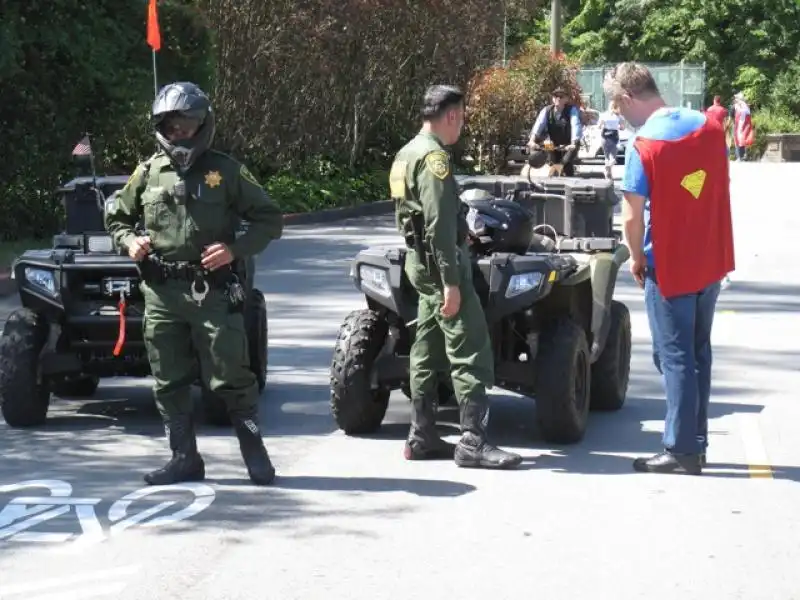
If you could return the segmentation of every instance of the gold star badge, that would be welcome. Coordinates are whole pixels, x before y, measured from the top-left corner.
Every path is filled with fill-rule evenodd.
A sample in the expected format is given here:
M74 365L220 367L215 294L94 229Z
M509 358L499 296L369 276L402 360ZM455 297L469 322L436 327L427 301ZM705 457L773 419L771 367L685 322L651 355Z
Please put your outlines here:
M706 177L706 172L703 170L697 170L685 176L681 182L681 186L685 189L696 199L697 199L702 191Z
M217 171L209 171L205 176L205 182L209 187L214 188L220 185L222 178L221 174Z

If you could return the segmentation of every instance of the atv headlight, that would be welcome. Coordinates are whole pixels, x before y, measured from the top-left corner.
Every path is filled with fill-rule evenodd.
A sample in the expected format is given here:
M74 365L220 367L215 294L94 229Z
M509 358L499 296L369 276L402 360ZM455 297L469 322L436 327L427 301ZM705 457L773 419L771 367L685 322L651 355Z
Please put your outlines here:
M530 272L528 273L516 274L511 277L506 290L505 298L511 298L534 289L538 287L543 278L543 273L539 272Z
M27 267L24 271L25 280L34 285L48 292L52 295L55 295L55 279L52 271L37 268Z
M113 244L111 236L88 236L87 243L87 248L89 252L113 252Z
M391 289L388 280L386 270L366 265L361 265L359 268L359 277L363 287L385 297L391 297Z

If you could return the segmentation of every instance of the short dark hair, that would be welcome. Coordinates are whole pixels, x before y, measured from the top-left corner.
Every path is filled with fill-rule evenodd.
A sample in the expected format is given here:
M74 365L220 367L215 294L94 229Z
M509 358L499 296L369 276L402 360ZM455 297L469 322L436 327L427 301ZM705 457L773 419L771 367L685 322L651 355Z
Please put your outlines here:
M566 91L562 88L557 88L552 92L551 97L563 98L567 97L567 95Z
M434 119L439 117L452 107L463 104L465 95L460 88L450 85L432 85L426 89L423 101L422 111L421 111L423 119L428 120Z
M624 95L639 99L659 96L660 92L651 71L645 65L635 62L624 62L618 64L606 73L603 86L606 94L610 99L615 101Z

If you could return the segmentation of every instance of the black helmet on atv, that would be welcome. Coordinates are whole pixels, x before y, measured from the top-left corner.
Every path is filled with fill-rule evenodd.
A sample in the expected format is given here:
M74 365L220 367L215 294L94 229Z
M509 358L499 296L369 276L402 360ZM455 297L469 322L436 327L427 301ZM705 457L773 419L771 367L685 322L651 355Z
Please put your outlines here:
M188 82L176 82L164 86L159 92L152 106L152 120L157 141L180 171L186 171L211 145L215 132L215 122L214 115L208 96L195 84ZM194 130L194 134L186 139L169 140L168 133L175 128L186 130Z
M493 197L490 193L479 189L468 189L461 193L461 200L468 206L467 221L473 240L472 248L479 254L484 255L494 252L510 252L524 255L530 247L533 237L534 217L528 210L515 201Z

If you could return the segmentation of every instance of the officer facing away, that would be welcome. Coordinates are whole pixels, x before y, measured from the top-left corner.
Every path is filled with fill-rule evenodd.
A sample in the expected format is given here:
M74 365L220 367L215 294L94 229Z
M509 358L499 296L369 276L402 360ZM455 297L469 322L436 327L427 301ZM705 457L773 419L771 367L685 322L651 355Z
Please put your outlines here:
M565 176L575 176L574 164L578 151L582 134L582 124L580 118L580 112L577 106L569 104L566 92L560 88L552 91L552 103L541 110L531 130L528 146L531 152L528 162L534 168L542 167L551 153L553 163L561 163L564 167L563 171ZM565 150L554 150L550 153L542 148L542 145L548 137L555 146L565 146Z
M522 457L501 450L489 444L486 437L489 413L489 400L485 390L494 383L494 366L487 325L480 302L472 282L472 269L466 246L468 229L446 147L459 141L464 119L464 95L458 88L437 84L426 91L422 113L424 123L421 131L397 153L390 174L390 190L396 206L396 220L408 247L404 269L419 296L418 313L415 337L410 353L411 427L404 451L405 459L413 460L454 458L457 465L462 467L507 468L519 465ZM437 373L448 371L448 361L456 397L460 406L462 436L457 446L442 441L435 428L438 382Z
M153 486L205 479L204 461L198 452L192 418L191 384L196 380L198 357L203 384L226 403L251 480L258 485L269 485L276 476L257 424L258 381L249 368L248 347L242 312L244 296L240 282L244 259L262 252L269 242L282 236L283 214L243 164L226 155L210 149L215 130L214 114L207 95L193 83L177 82L160 89L151 111L159 151L137 168L104 219L114 242L139 263L145 307L143 334L153 376L156 402L164 422L173 458L162 468L145 475L145 481ZM247 233L235 239L240 218L250 222ZM141 222L144 232L135 229Z

